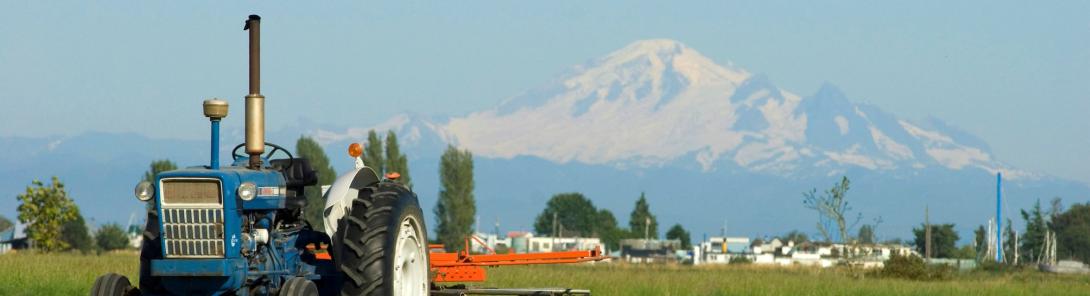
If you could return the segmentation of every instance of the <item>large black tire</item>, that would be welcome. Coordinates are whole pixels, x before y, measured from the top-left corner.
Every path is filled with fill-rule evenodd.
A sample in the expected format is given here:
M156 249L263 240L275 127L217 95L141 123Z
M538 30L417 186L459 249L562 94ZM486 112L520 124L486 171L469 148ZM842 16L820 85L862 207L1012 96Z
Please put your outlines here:
M341 296L393 296L400 289L398 296L409 295L427 295L429 285L428 272L426 227L417 197L410 189L392 182L381 182L360 190L359 196L353 201L352 209L342 220L343 236L334 239L334 244L338 246L339 258L335 258L344 276L344 283L341 292ZM411 236L410 232L415 232L415 239L403 239L402 243L413 241L411 251L398 251L406 248L396 246L400 234L403 238ZM423 267L423 275L419 276L419 269ZM407 271L412 271L410 276L406 276ZM416 258L411 261L404 258Z
M98 277L92 286L90 296L126 296L134 293L140 293L135 291L127 277L113 273L109 273Z
M301 277L296 277L288 280L281 288L278 294L280 296L317 296L319 295L317 287L314 282Z
M168 293L162 286L160 279L151 275L151 261L157 259L162 259L162 243L160 237L160 231L158 213L154 208L150 208L148 212L146 223L143 233L143 239L141 244L140 261L140 272L138 282L140 292L146 295L164 295Z

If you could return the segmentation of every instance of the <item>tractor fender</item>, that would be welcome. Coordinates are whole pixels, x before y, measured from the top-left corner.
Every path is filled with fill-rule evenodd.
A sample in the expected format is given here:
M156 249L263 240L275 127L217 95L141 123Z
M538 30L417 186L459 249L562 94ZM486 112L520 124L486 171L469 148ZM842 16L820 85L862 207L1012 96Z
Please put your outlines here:
M324 198L326 202L323 210L324 226L326 233L331 235L337 231L338 223L340 219L350 212L352 205L352 201L358 197L359 190L372 185L380 181L374 170L368 167L363 167L359 168L355 168L337 178L326 192Z

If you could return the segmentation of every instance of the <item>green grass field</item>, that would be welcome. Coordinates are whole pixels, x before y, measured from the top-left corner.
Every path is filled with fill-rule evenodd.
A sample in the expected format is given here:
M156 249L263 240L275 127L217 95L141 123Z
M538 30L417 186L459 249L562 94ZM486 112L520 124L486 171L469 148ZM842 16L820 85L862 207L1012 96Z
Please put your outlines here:
M1090 276L1060 275L1046 274L1030 271L1007 273L968 272L945 281L925 282L894 279L881 279L844 269L786 268L751 266L694 267L684 266L649 266L598 264L591 265L512 266L489 269L489 281L476 285L484 287L565 287L590 289L597 295L1090 295ZM137 253L97 255L15 253L0 256L0 295L86 295L95 278L106 271L128 275L135 283L138 266Z

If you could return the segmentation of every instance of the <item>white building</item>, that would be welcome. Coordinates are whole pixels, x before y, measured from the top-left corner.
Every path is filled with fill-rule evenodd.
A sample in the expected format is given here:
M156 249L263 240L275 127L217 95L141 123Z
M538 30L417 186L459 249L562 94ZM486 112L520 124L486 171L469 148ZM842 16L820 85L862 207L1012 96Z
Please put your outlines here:
M740 256L752 257L751 254L754 253L750 248L750 239L745 237L712 237L707 240L693 247L693 265L710 264L728 264L732 258Z

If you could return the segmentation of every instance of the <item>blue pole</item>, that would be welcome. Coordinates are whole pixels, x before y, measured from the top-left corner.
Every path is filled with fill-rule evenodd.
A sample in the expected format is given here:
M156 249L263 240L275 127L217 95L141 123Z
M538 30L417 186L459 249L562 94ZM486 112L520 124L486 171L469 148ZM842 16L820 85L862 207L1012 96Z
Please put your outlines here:
M220 120L218 119L211 119L211 158L210 165L211 169L219 169L219 144Z
M997 229L997 239L996 237L997 245L996 262L1002 262L1003 257L1002 232L1001 200L1001 173L997 173L997 201L996 205Z

